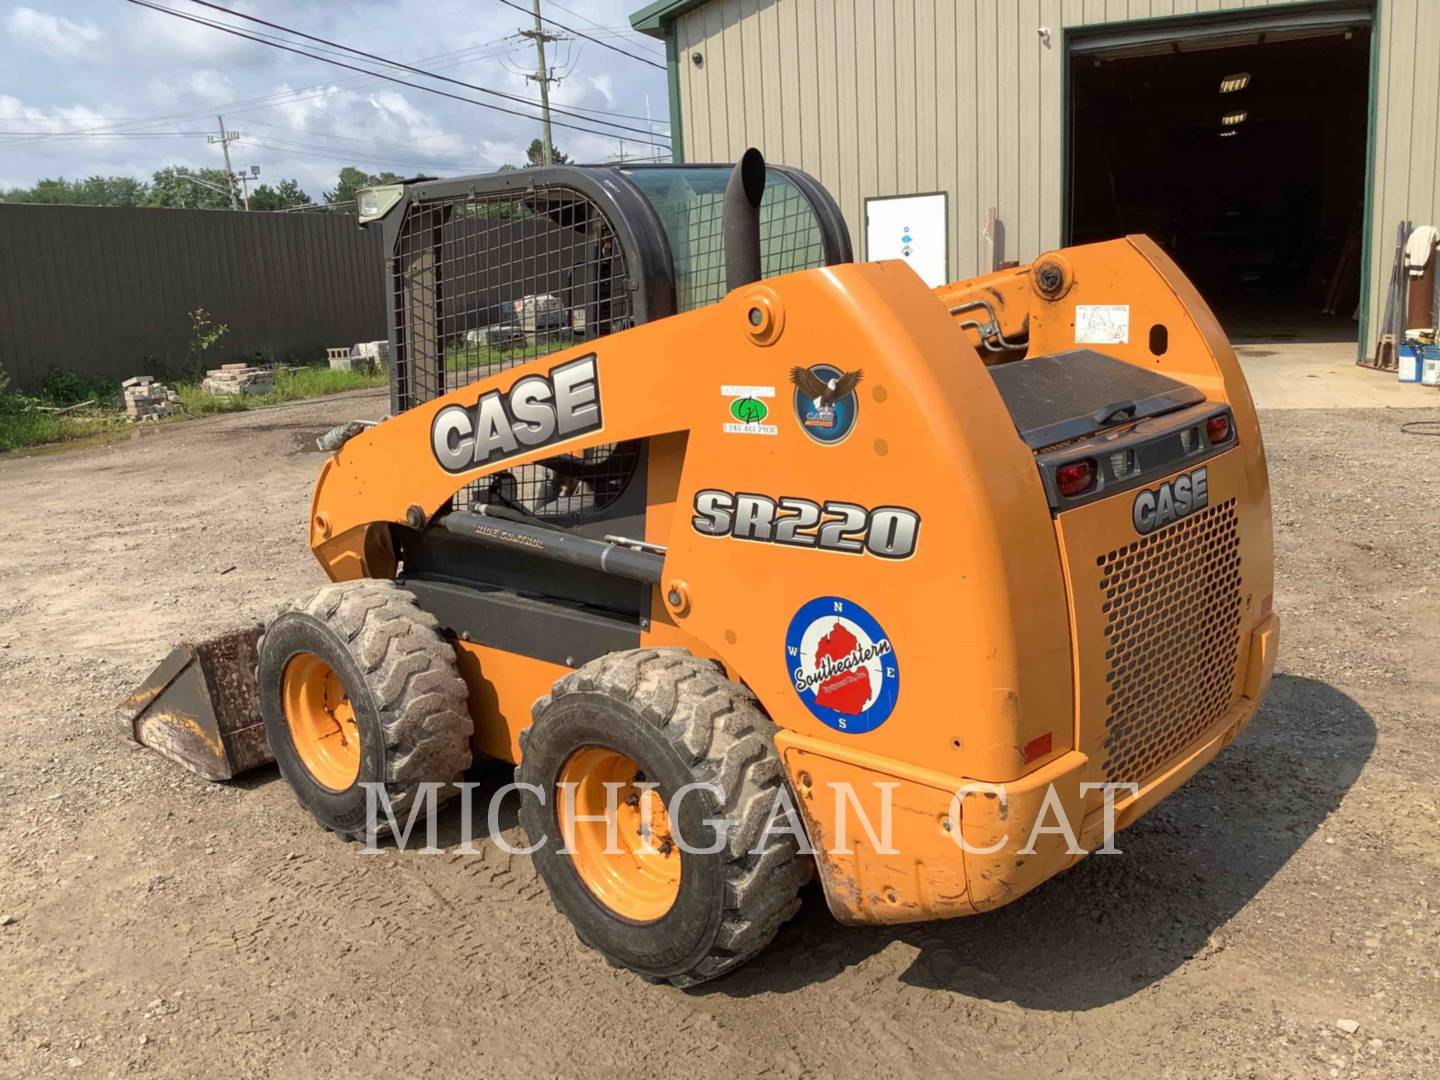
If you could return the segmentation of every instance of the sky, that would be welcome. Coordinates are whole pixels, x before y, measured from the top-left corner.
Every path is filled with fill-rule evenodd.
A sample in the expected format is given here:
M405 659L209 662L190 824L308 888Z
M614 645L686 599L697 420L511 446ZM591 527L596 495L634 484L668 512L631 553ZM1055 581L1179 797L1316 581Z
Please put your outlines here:
M260 183L293 177L317 200L347 163L374 172L447 176L489 172L503 164L523 164L525 147L540 134L538 87L524 76L537 70L534 43L515 32L533 28L533 17L498 0L213 0L218 6L536 103L518 103L342 54L344 61L536 117L518 117L368 76L241 38L121 0L0 0L0 189L31 186L38 178L128 175L146 179L162 166L222 167L222 147L206 143L223 113L226 130L243 133L229 148L236 171L260 165ZM627 18L641 0L542 0L542 13L597 40L546 27L571 39L547 46L547 61L562 80L551 88L551 104L580 116L553 115L554 121L591 129L590 133L555 126L553 143L577 161L605 161L625 157L652 157L666 151L668 104L662 42L631 32ZM146 0L174 11L289 40L308 51L333 50L186 0ZM606 44L659 66L620 55ZM531 0L512 0L527 10Z

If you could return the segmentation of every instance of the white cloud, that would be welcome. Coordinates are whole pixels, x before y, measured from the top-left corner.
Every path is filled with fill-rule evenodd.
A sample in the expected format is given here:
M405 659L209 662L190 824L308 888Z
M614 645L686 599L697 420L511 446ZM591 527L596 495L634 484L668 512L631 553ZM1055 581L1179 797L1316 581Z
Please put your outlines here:
M526 146L539 132L538 121L380 81L114 0L12 0L0 7L0 83L11 98L0 97L0 120L15 130L78 133L97 126L115 127L107 137L6 140L0 167L16 187L41 177L128 174L144 177L170 163L213 166L220 162L220 149L204 141L220 112L228 128L245 134L230 150L237 165L260 164L266 182L294 176L315 196L333 186L340 166L352 163L368 171L459 176L523 162ZM507 37L531 20L507 7L462 0L239 0L231 7L482 86L507 90L529 101L539 93L522 75L535 61L527 44ZM578 62L551 96L555 104L644 115L647 92L660 127L667 105L664 73L597 47L576 45ZM98 25L98 38L89 45L105 62L71 59L66 63L5 33L12 4L61 11L77 25ZM559 126L561 122L605 132L604 118L644 129L644 122L586 113L580 118L557 114L554 136L559 147L580 161L613 158L624 134L626 155L648 153L641 133L588 134ZM606 26L620 26L643 0L563 0ZM529 114L538 110L528 104L499 100L467 87L437 85L449 93ZM602 37L580 17L555 13L557 18ZM435 25L465 28L442 42L434 38ZM238 20L207 11L203 17L239 24ZM63 21L40 15L53 24L64 41ZM427 81L400 71L399 78ZM656 52L641 41L634 49Z
M98 55L97 47L104 35L100 27L88 21L78 22L58 16L42 13L28 7L22 6L14 9L6 19L5 26L8 33L20 46L37 50L56 59L69 60L93 58Z
M195 95L208 100L217 101L233 97L229 79L222 73L211 70L198 70L191 75L188 81L189 88Z
M128 49L135 61L146 67L155 67L159 62L199 64L212 67L222 63L233 66L263 66L272 63L279 54L267 47L195 22L167 15L157 11L128 6L123 13L123 35Z
M23 121L31 125L27 130L40 134L45 133L81 131L105 122L109 118L103 113L84 106L64 107L48 110L26 106L21 100L12 96L0 94L0 121Z
M613 77L607 72L599 75L588 77L587 81L603 98L606 106L613 108L617 101L613 90L614 82Z

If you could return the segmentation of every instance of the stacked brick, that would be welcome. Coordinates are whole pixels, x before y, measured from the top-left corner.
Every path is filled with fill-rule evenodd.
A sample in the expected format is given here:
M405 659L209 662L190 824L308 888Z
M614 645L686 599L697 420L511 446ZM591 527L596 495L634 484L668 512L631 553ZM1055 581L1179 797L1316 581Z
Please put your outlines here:
M359 343L348 348L343 347L327 349L327 357L330 369L340 371L373 371L376 367L388 364L389 356L389 341L381 340Z
M208 370L202 384L202 389L214 395L236 395L244 393L259 395L270 392L274 387L274 373L272 369L252 366L244 363L224 364L220 369Z
M127 418L132 422L156 419L170 415L179 399L176 393L150 376L138 376L126 380L121 384Z

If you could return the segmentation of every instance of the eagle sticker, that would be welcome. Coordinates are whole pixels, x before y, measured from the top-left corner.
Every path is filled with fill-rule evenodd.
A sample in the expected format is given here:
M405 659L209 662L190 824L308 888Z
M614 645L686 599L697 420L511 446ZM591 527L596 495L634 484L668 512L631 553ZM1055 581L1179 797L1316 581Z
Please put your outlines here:
M794 689L811 714L831 728L849 734L865 734L888 721L898 699L900 680L898 661L888 635L874 617L859 605L842 597L818 597L803 605L791 620L784 643L787 672Z
M834 445L843 441L852 431L858 417L858 399L855 391L863 377L863 370L845 371L830 365L820 364L807 368L795 367L790 370L790 381L795 386L794 405L797 417L806 434L823 445Z

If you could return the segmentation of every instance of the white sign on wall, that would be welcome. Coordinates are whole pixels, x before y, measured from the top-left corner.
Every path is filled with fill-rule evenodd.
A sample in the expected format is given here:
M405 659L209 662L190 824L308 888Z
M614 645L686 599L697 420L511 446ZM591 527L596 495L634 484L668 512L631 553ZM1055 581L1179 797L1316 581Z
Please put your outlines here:
M865 199L866 221L866 258L870 261L901 259L906 260L927 285L933 288L948 283L948 224L947 195L938 193L869 198Z

